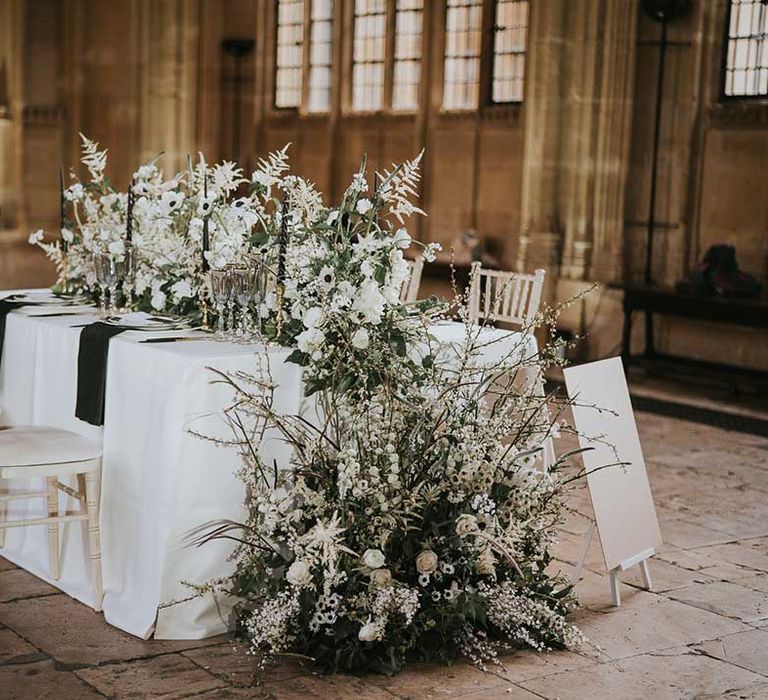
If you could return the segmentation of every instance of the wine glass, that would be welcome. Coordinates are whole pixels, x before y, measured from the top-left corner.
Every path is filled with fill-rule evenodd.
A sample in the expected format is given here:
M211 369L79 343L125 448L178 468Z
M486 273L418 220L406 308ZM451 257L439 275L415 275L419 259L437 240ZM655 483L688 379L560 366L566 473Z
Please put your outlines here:
M131 311L133 304L133 294L135 283L136 252L132 247L128 247L125 252L122 264L122 287L124 298L124 305L126 310Z
M215 329L218 334L224 334L227 329L226 314L227 316L227 308L232 292L232 281L230 271L226 269L212 269L209 274L209 280L211 292L217 313L216 327Z
M106 315L107 311L107 307L108 271L105 266L105 260L109 257L99 253L93 253L93 262L96 280L99 290L99 311L102 316Z
M109 291L109 298L107 308L107 312L111 314L117 312L117 296L118 286L123 276L124 263L107 254L101 254L101 265L103 277L106 285Z
M240 308L240 337L246 337L251 329L251 325L250 306L254 299L256 288L257 269L250 267L238 267L233 270L233 290L234 296Z

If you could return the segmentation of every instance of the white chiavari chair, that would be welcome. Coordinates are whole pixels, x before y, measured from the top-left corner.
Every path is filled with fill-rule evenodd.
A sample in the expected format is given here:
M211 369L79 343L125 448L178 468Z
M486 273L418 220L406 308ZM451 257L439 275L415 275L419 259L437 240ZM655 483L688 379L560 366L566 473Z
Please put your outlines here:
M483 270L480 262L475 262L471 265L469 299L469 317L471 322L478 323L481 319L518 326L530 332L539 309L546 270L538 269L532 275L505 271ZM547 437L543 444L543 463L545 469L554 464L556 458L552 437ZM544 383L543 378L539 373L527 379L535 384L535 390L544 395Z
M60 576L59 543L59 524L72 521L87 521L94 602L94 609L100 611L103 597L99 521L99 504L101 449L88 440L72 432L43 426L0 427L0 549L5 545L5 529L47 524L51 575L56 581ZM47 498L48 517L7 520L5 506L9 501L39 498ZM8 493L3 487L5 480L45 478L46 490ZM59 512L59 490L81 503L80 512ZM58 479L76 475L78 489L73 489Z
M487 320L525 327L532 323L539 309L545 274L543 269L536 270L534 274L528 274L482 269L481 262L474 262L471 266L469 300L469 317L474 324L482 320Z
M422 273L424 265L424 260L422 256L414 260L407 260L406 262L410 270L410 276L404 281L401 289L400 298L400 303L409 303L417 300L419 291Z

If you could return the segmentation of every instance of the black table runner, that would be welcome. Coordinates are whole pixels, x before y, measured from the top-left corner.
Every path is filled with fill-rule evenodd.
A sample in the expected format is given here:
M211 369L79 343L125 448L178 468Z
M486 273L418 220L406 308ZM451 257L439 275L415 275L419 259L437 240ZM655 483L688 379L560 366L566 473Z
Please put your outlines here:
M6 316L12 311L25 305L25 302L18 301L14 301L11 299L0 299L0 361L2 361L6 323Z
M77 394L75 414L77 418L95 426L102 426L104 421L108 354L111 337L131 329L129 328L97 322L83 328L80 335L78 357Z

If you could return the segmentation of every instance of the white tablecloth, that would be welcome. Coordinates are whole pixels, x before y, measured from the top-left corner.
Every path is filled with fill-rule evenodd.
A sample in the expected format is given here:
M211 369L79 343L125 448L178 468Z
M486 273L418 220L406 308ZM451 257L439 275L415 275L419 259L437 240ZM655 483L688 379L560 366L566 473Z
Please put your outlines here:
M110 340L104 428L94 427L74 418L80 328L72 327L94 319L81 316L35 318L28 307L8 314L0 376L0 424L43 424L72 430L103 444L101 524L105 619L115 626L142 638L195 639L220 633L227 628L228 609L209 596L166 607L169 602L191 597L183 581L199 583L231 573L231 565L226 560L232 546L221 541L193 549L183 546L189 531L211 520L226 518L243 521L243 486L234 474L241 464L236 451L194 436L191 431L224 438L232 437L220 411L231 404L232 389L213 380L212 368L223 371L252 370L267 357L276 385L276 409L284 414L305 411L307 402L302 396L301 367L284 362L288 349L258 345L246 346L210 340L161 344L140 344L150 333L126 332ZM6 543L0 554L88 605L92 603L85 531L81 522L61 525L61 578L54 582L49 576L47 527L14 528L6 531ZM489 359L507 352L511 346L536 353L535 339L488 328L483 339L496 340L483 350ZM45 514L45 500L11 502L7 517L31 517ZM441 343L461 342L464 326L448 324L435 327L434 334ZM273 438L260 446L281 465L288 460L287 447ZM15 481L5 484L11 490L26 490L31 485ZM62 494L61 507L75 508L73 501Z

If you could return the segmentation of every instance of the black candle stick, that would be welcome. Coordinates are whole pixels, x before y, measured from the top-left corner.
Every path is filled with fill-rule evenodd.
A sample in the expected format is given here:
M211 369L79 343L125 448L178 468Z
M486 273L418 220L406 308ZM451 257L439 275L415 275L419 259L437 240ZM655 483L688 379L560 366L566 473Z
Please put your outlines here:
M202 270L205 274L209 269L209 264L206 255L210 245L209 236L209 225L208 214L205 214L203 222L202 255ZM204 200L207 201L207 171L204 176Z
M61 242L61 248L64 253L68 252L69 243L64 237L63 230L66 226L66 201L64 192L65 190L65 184L63 166L60 165L60 222Z
M134 199L134 195L133 191L136 180L132 179L129 188L127 200L126 223L126 247L130 247L132 240L132 222Z
M288 209L283 201L281 208L281 220L278 241L278 256L277 279L277 284L284 284L285 280L286 266L286 260L288 237Z

